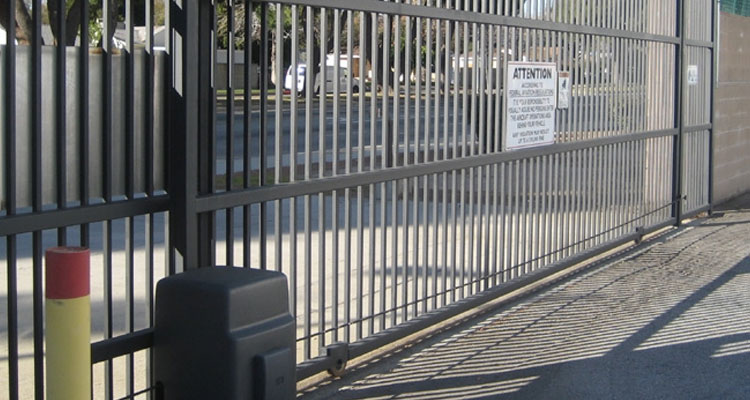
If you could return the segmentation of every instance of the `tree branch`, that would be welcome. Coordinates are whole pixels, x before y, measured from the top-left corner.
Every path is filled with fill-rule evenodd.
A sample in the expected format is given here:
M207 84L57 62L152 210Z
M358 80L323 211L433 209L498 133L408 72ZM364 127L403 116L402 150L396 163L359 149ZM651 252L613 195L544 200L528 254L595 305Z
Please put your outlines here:
M78 34L79 27L82 29L88 29L88 24L82 26L81 22L82 18L80 0L75 0L69 10L66 20L66 45L71 46L75 44L75 41ZM81 43L81 47L87 47L88 44Z
M16 37L20 44L30 44L32 39L33 25L29 12L23 0L16 0L16 20L17 28Z
M16 24L16 38L20 44L30 44L32 37L32 26L33 24L27 8L23 1L24 0L12 0L16 2L16 14L14 19ZM10 19L9 14L10 10L9 1L2 1L0 4L0 24L7 32L8 28L7 23ZM8 40L12 40L12 38L8 38Z

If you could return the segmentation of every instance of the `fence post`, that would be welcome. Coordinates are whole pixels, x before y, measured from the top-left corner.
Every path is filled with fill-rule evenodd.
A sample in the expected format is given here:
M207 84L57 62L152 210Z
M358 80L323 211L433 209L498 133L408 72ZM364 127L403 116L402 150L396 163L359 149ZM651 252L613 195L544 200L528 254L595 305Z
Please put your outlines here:
M713 212L714 202L714 135L716 126L715 111L715 97L718 80L718 55L720 51L719 44L719 37L718 18L720 18L719 4L719 0L712 0L711 17L711 38L712 46L710 50L712 63L711 83L710 97L711 95L709 116L710 118L711 128L709 132L708 159L708 198L709 214Z
M170 42L169 49L172 79L170 83L168 107L169 119L168 146L171 150L169 157L169 190L171 202L169 228L171 252L178 255L176 263L182 265L182 269L190 269L212 264L214 235L213 213L198 214L195 207L195 201L198 195L211 192L213 184L213 89L211 79L213 56L213 45L211 37L213 26L213 7L211 2L198 0L171 0L170 5Z
M685 37L685 8L682 1L675 2L677 9L676 14L676 18L678 22L676 34L679 36L679 44L676 45L675 60L675 101L674 116L677 126L678 132L673 141L673 162L672 203L672 216L675 220L675 226L681 226L683 197L682 184L683 162L682 157L683 153L682 144L684 123L683 125L683 97L684 93L683 88L684 53Z

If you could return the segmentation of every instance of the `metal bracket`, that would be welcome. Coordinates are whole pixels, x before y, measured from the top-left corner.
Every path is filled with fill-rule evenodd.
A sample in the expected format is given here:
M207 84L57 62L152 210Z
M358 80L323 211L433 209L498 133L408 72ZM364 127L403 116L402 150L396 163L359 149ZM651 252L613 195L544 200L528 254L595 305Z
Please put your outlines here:
M637 236L634 241L636 245L641 243L642 239L643 241L644 233L644 228L642 227L636 227L635 230L635 232Z
M349 357L349 344L345 342L337 342L326 347L326 353L328 358L333 361L333 366L327 370L333 376L339 377L344 373Z

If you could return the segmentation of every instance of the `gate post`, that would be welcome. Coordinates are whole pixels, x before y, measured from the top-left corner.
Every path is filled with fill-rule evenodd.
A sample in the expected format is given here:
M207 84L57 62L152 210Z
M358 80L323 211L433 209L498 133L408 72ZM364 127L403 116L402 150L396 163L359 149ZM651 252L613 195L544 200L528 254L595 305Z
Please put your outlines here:
M211 191L213 184L213 94L212 79L213 47L211 32L213 28L213 7L210 1L194 0L171 0L169 8L169 53L172 79L169 85L169 100L167 105L169 116L168 146L170 150L169 159L168 187L171 201L169 227L170 247L170 271L195 268L211 264L213 260L214 234L212 213L198 214L195 205L197 196Z
M672 216L675 220L674 225L679 227L681 225L683 198L682 184L683 162L682 158L683 152L682 144L684 123L683 125L683 71L685 67L684 44L685 46L685 7L682 1L675 2L677 8L676 13L678 23L676 33L679 37L679 44L676 45L675 60L675 101L674 116L678 131L673 141L673 170L672 193Z
M711 39L712 45L711 50L711 63L712 67L710 91L711 100L710 101L710 116L711 128L709 132L708 159L708 195L707 197L709 209L707 213L712 214L714 206L714 140L716 125L715 110L716 88L718 81L718 59L720 50L719 45L719 40L718 20L720 11L719 8L719 0L712 0L711 15Z

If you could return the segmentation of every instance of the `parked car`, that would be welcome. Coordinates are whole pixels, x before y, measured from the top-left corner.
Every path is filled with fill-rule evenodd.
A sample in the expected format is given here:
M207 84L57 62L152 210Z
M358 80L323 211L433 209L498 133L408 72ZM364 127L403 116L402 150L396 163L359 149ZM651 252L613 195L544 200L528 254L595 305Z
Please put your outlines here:
M294 66L289 66L286 73L284 81L284 85L285 93L291 92L293 83L296 79L296 86L298 94L302 94L304 90L305 81L306 73L306 64L298 64L296 68L296 73Z
M284 85L285 93L290 93L293 87L293 82L296 82L298 95L302 96L305 91L305 82L307 70L306 64L298 64L296 67L290 66L287 70L284 81ZM334 78L335 66L327 64L325 72L326 83L325 90L328 94L334 92L335 87L334 82ZM346 66L339 66L339 90L342 94L346 92L349 70ZM315 78L313 88L314 93L320 92L322 74L318 72ZM351 78L352 93L358 93L362 84L358 78Z

